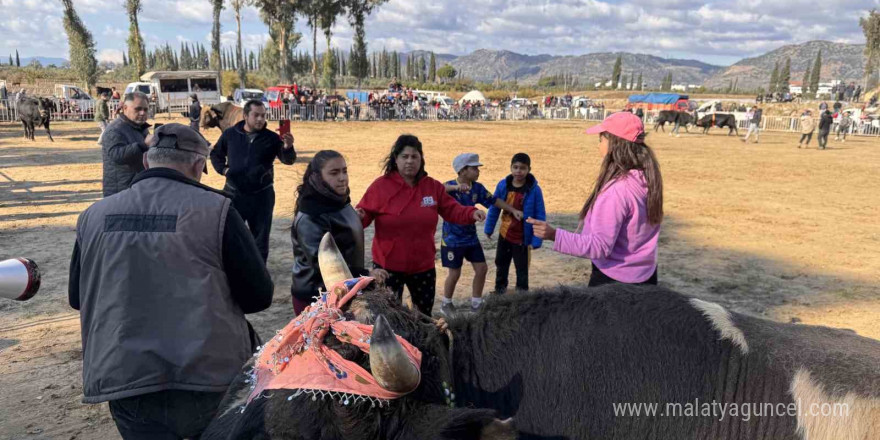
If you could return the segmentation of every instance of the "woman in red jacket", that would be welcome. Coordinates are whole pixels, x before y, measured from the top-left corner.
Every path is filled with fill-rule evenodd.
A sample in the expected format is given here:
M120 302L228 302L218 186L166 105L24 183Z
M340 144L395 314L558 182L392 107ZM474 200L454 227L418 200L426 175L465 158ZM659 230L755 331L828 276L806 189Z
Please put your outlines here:
M413 135L401 135L395 143L385 163L384 174L372 183L357 206L357 211L365 228L375 221L375 235L372 246L372 256L375 267L385 269L389 274L386 284L401 300L404 284L408 288L414 304L422 313L430 316L434 301L436 276L435 263L436 246L434 238L439 216L448 222L458 224L470 224L485 220L485 213L474 208L462 206L447 193L442 183L427 176L421 141Z

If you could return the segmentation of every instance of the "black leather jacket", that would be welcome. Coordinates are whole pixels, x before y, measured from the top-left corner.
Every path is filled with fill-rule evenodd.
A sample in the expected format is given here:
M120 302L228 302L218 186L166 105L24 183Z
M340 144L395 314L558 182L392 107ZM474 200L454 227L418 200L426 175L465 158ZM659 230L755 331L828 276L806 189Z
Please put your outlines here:
M340 210L315 216L300 212L296 215L291 232L291 237L294 259L292 274L291 294L299 300L309 301L318 294L318 289L324 289L317 257L319 244L325 233L330 231L345 260L354 276L366 275L364 256L364 232L361 221L352 206L348 204Z

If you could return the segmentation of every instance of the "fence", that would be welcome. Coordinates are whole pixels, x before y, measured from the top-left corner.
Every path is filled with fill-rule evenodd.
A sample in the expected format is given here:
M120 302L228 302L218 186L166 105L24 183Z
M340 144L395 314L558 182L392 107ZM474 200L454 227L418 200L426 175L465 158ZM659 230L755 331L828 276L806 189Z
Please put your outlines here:
M510 121L541 119L564 120L601 121L611 113L602 106L578 107L493 106L453 107L449 108L395 104L363 104L355 105L334 103L325 105L319 104L304 105L294 104L267 108L267 119L274 121L285 119L296 121ZM96 100L56 100L51 119L65 121L94 121ZM761 123L763 131L800 133L800 118L784 116L765 116ZM880 119L854 119L847 133L856 136L880 136ZM15 100L0 100L0 121L15 122L19 120ZM181 101L172 103L164 116L171 118L178 114L187 114L189 103ZM738 129L747 129L749 124L743 114L735 113ZM112 119L120 104L119 100L110 100L107 105ZM644 120L646 126L652 126L658 112L645 113ZM831 132L837 132L839 122L835 121ZM155 116L155 107L151 106L151 114Z

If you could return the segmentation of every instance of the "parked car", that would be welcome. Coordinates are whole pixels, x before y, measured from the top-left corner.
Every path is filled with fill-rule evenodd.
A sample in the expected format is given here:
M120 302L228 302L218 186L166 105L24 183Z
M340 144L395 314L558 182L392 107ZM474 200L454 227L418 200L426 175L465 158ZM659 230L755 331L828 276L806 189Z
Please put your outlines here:
M233 100L236 104L240 106L244 106L248 101L253 100L258 100L264 102L269 102L265 95L263 91L258 89L240 89L238 88L234 90Z

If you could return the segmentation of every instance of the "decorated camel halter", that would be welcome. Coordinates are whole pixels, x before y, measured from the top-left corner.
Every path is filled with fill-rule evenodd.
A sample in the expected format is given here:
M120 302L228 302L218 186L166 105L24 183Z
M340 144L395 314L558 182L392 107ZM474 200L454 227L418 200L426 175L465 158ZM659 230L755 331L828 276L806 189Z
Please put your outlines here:
M277 389L293 389L298 390L288 400L303 394L311 395L312 400L329 397L345 405L369 401L374 405L384 406L390 400L404 396L406 392L396 392L383 388L374 376L357 364L343 358L339 353L323 344L324 336L330 331L341 342L354 345L364 352L369 353L373 326L347 320L340 309L374 280L368 276L336 283L283 329L277 332L276 336L259 349L255 355L257 359L250 375L251 392L247 400L248 404L266 390ZM421 352L400 336L394 336L401 345L410 362L418 371L421 361Z

